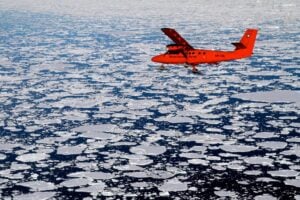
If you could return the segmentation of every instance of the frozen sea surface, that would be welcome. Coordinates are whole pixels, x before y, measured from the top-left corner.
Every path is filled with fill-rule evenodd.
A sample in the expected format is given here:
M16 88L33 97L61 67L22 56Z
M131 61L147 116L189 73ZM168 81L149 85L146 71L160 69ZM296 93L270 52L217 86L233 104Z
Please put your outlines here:
M123 0L35 1L31 0L17 1L1 0L0 6L0 199L115 199L120 197L138 199L261 199L300 199L300 109L299 96L300 86L299 51L300 18L296 0L278 1L258 1L246 0L212 1L192 0L183 2L179 0L170 1ZM201 65L201 75L196 75L181 66L170 66L164 71L158 70L158 65L151 63L151 56L163 52L170 41L159 30L163 27L175 27L194 47L232 50L230 43L238 41L245 28L252 27L260 29L253 57L244 60L222 63L217 66Z

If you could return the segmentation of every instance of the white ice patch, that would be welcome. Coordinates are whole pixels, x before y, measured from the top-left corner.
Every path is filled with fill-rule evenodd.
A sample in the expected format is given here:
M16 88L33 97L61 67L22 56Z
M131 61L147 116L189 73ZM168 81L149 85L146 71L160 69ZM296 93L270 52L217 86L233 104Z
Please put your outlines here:
M123 174L126 176L136 178L146 178L151 177L150 174L144 171L140 171L142 172L128 172Z
M272 132L258 132L260 133L256 133L253 137L254 138L264 139L269 138L279 137L280 136L276 135Z
M169 192L173 191L175 192L182 191L186 191L188 189L187 184L187 183L179 181L179 180L175 178L170 180L169 180L164 183L164 184L157 188L161 191L165 192Z
M287 90L273 90L275 91L263 92L244 93L233 95L234 98L237 98L245 100L261 102L278 103L283 102L290 103L288 102L298 103L296 104L300 105L300 93L299 91Z
M6 155L5 154L1 154L0 152L0 160L5 160L6 159Z
M300 146L298 145L296 146L294 146L289 149L289 150L283 151L279 154L288 155L297 155L295 156L300 157Z
M68 177L73 177L86 178L98 180L105 180L114 178L114 175L112 173L98 172L97 171L93 172L86 171L84 172L77 172L69 174Z
M257 145L263 148L273 150L284 149L287 145L287 143L286 142L274 141L267 141L263 142L257 143Z
M69 179L64 181L59 184L60 186L65 187L75 187L87 185L91 183L92 181L90 179L82 178L72 178L74 179Z
M208 166L209 165L209 161L208 161L201 159L192 159L188 160L188 162L189 164L198 165Z
M90 193L92 196L96 196L99 193L103 192L106 186L106 184L102 182L99 182L95 183L91 183L93 184L87 187L83 187L75 190L78 192Z
M290 177L295 177L299 175L299 172L298 172L294 170L275 170L273 171L268 171L268 175L269 174L274 177L283 177L287 178Z
M286 141L288 142L295 143L300 143L300 137L292 137L290 139L289 137Z
M61 146L57 148L57 154L60 155L76 155L81 154L84 149L86 149L86 145L79 145L75 146Z
M130 148L130 152L140 155L147 155L156 156L162 154L166 151L166 147L162 146L155 145L149 144L145 143L147 144L143 144L138 146L132 147Z
M45 191L52 190L56 189L55 185L53 183L42 181L30 181L28 182L27 182L20 183L16 184L21 186L30 188L31 191Z
M14 162L13 162L10 167L10 170L13 171L17 171L26 170L31 168L31 166L26 164L22 164Z
M244 174L253 176L257 176L262 174L262 172L257 170L247 170L243 172Z
M293 186L299 188L300 188L300 179L288 179L283 182L287 185Z
M222 144L226 138L226 136L225 135L217 134L194 134L185 137L181 139L181 141L188 142L195 142L201 144Z
M218 191L213 192L216 193L214 194L220 197L224 197L235 198L237 197L236 193L232 191L222 190Z
M16 196L14 196L14 199L17 200L48 200L52 199L55 195L57 193L53 192L36 192L34 193L24 194Z
M27 153L29 154L24 154L17 157L16 160L23 162L36 162L44 160L50 157L49 156L49 155L45 153Z
M14 148L22 146L23 145L18 144L14 144L6 143L1 142L0 145L0 151L5 151L7 154L7 152L11 152Z
M278 199L273 196L269 194L262 194L264 195L259 195L255 196L254 200L276 200Z
M246 145L240 144L230 144L226 145L221 145L220 148L224 151L232 153L241 153L250 152L254 151L258 149L258 147Z
M118 170L121 171L141 171L145 169L143 168L138 166L132 165L122 165L118 166L113 166L113 168Z
M82 133L82 136L88 138L92 138L102 140L108 140L113 138L116 136L112 133L118 132L119 134L120 130L116 125L110 124L101 124L99 125L85 125L72 129L72 131L78 132Z
M97 108L100 104L100 101L96 99L84 98L65 98L51 104L52 107L62 108L64 107L81 108L91 108L96 106Z
M245 162L249 164L259 165L268 166L272 166L273 160L269 158L265 157L261 157L256 156L252 157L248 157L244 159Z
M181 153L180 152L179 157L188 158L194 159L198 158L202 158L204 156L202 154L196 153Z
M165 121L171 123L194 123L194 120L188 117L178 116L168 116L164 117L161 117L154 120L157 121Z
M259 177L261 178L257 178L256 181L259 182L264 182L268 183L273 182L280 182L278 180L267 177Z
M145 166L149 165L153 163L153 160L149 159L137 159L131 158L130 160L129 158L129 163L130 165Z

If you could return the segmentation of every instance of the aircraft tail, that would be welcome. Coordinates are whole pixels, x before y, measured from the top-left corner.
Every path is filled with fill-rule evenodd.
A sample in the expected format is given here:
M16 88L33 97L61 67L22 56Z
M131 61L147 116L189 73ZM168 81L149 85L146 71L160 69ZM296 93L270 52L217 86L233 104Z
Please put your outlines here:
M256 29L247 29L241 39L238 43L231 43L237 48L234 50L242 50L240 49L246 50L247 54L252 55L256 39L256 37L258 30Z

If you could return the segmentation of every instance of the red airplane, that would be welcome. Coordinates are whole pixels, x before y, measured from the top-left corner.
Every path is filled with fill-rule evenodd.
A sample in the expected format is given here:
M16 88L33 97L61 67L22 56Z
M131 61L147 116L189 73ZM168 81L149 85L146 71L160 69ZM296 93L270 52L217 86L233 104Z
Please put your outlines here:
M231 51L206 50L202 49L196 49L191 46L176 30L169 28L162 28L161 30L175 43L167 45L167 52L153 57L151 61L164 64L184 64L186 67L191 66L194 73L198 71L196 67L197 65L205 63L212 64L216 64L223 61L227 61L239 59L249 57L252 55L258 29L247 29L244 34L240 41L236 43L231 43L235 46L235 50Z

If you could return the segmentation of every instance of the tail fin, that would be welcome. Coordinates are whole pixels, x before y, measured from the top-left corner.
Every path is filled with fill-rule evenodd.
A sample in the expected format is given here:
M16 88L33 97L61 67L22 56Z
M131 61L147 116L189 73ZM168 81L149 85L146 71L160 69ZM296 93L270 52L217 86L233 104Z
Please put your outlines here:
M236 48L235 50L245 49L250 55L253 53L254 45L256 40L256 36L258 31L257 29L247 29L244 34L240 41L241 42L236 43L232 43Z

